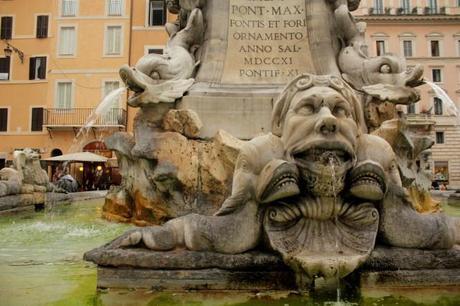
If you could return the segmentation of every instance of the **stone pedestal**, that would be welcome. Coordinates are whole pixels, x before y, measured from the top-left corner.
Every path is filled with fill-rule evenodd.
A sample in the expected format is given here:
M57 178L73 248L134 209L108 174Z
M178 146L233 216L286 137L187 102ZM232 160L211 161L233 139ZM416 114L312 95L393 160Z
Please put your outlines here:
M133 249L109 249L104 246L85 253L85 260L93 262L98 265L98 288L143 288L170 291L199 290L296 290L294 273L289 269L277 255L268 253L252 252L236 255L228 255L205 252L195 252L183 250L168 252L155 252L141 248ZM460 246L449 250L425 251L423 250L377 247L368 260L357 273L361 274L359 278L351 277L353 279L360 279L360 287L401 287L414 286L419 287L460 286Z
M210 138L216 135L219 130L223 130L240 139L250 139L255 136L269 132L271 129L271 116L273 105L277 94L269 95L271 94L249 95L241 96L228 93L228 95L221 93L211 93L206 95L197 93L184 97L178 107L185 109L192 109L197 113L203 123L203 127L199 136L203 138Z
M196 82L190 90L188 96L184 97L178 107L192 109L197 113L203 122L204 128L201 133L201 137L213 137L219 128L241 139L250 139L259 134L269 132L271 113L274 100L288 82L298 75L304 73L340 75L336 59L340 48L337 37L333 36L335 24L327 21L333 20L333 11L326 0L294 0L253 2L249 0L208 1L202 9L206 24L206 29L200 55L200 64L196 77Z
M85 260L95 262L98 266L98 279L97 284L98 288L139 288L170 291L199 290L288 290L295 288L295 274L287 268L279 257L272 254L253 252L236 255L228 255L204 252L195 252L182 250L170 252L155 252L143 249L107 249L102 247L85 253Z

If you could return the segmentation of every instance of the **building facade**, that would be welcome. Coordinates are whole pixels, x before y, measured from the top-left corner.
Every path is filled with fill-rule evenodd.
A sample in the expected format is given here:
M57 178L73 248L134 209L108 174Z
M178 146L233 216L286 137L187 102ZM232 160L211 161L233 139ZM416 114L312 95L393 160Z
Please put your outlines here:
M28 147L36 149L45 157L91 148L106 135L115 130L126 129L126 106L121 103L113 105L108 113L98 119L93 128L83 135L77 141L73 140L94 109L106 94L121 85L117 68L129 60L130 14L130 0L39 0L35 1L21 0L1 0L0 5L0 14L1 50L5 50L5 54L0 54L0 166L12 158L13 150Z
M124 97L94 124L92 128L75 139L80 129L101 100L111 91L122 85L118 72L119 67L125 64L134 65L139 58L148 53L162 53L168 37L163 27L169 17L172 21L176 16L168 16L165 2L156 0L0 0L0 48L5 50L5 54L0 53L0 168L10 161L14 150L28 147L37 149L44 158L74 151L93 150L102 139L115 131L126 130L131 127L136 110L127 107Z
M424 79L435 83L445 91L458 108L460 104L460 0L362 0L360 7L354 14L357 19L367 23L366 39L369 47L369 54L373 56L391 53L406 56L408 66L419 64L424 66ZM436 142L432 149L431 163L434 179L453 188L460 188L460 120L457 109L445 103L442 99L438 98L434 90L428 85L419 86L422 96L420 103L401 108L407 115L410 126L417 133L429 132Z

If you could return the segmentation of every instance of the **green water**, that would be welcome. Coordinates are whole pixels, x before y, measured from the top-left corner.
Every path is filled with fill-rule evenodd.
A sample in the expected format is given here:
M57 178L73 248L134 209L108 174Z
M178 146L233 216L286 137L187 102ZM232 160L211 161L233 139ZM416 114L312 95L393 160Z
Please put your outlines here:
M346 303L334 303L332 299L305 297L287 293L268 294L264 293L201 293L197 292L181 293L158 293L147 291L96 291L96 271L95 266L82 260L83 253L104 243L122 233L128 226L106 222L99 217L103 200L94 200L56 207L48 211L37 213L32 212L0 217L0 305L11 306L22 305L149 305L168 306L172 305L221 306L277 305L281 306L314 305L367 305L371 306L388 305L460 305L460 288L435 288L428 290L383 288L362 290L360 297L353 297ZM460 208L446 207L446 211L452 215L460 216Z
M0 217L0 305L94 305L96 283L95 270L94 266L81 260L83 253L110 240L125 230L127 226L108 222L99 218L102 200L96 200L55 207L50 211L36 213L32 212L10 216Z

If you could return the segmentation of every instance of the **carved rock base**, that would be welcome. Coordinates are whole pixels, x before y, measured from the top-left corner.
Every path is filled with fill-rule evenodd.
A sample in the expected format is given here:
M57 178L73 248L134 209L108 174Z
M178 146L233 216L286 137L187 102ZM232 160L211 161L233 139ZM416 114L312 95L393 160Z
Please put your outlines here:
M168 291L203 290L291 290L296 289L294 272L287 267L277 255L267 253L252 252L236 255L228 255L206 252L195 252L183 250L178 250L170 252L155 252L141 248L133 249L109 249L104 246L85 253L85 260L95 262L98 266L98 276L97 287L102 288L145 288ZM412 283L420 287L449 286L460 286L459 272L460 268L460 246L449 250L428 251L411 249L392 248L379 246L373 252L361 268L353 273L361 274L359 278L352 274L349 280L356 280L354 286L369 287L376 285L385 285L393 287L402 286Z

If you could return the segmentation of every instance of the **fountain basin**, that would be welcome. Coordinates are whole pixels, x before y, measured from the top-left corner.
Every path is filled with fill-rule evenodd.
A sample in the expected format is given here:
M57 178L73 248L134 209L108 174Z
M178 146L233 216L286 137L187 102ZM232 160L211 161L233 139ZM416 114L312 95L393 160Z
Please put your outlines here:
M179 250L168 252L155 252L141 248L125 249L112 249L104 246L85 253L84 259L97 264L97 288L153 289L163 291L209 290L240 290L244 291L261 290L296 290L295 275L283 262L280 257L274 254L254 251L236 255L228 255L209 252L195 252L184 250ZM437 250L433 251L397 248L378 246L360 269L347 278L357 280L356 285L369 288L379 286L427 288L445 286L460 286L460 245L448 250Z
M57 202L62 203L62 202L67 203L69 202L71 198L68 194L54 193L49 193L33 192L35 193L25 194L11 195L3 197L0 197L0 215L17 212L28 210L32 210L42 208L48 204Z
M73 202L104 198L108 191L91 191L89 192L81 192L65 194L63 193L51 193L53 192L43 193L38 192L27 194L10 195L4 197L0 197L0 216L14 213L18 213L23 211L38 210L50 205L59 204L69 204Z

